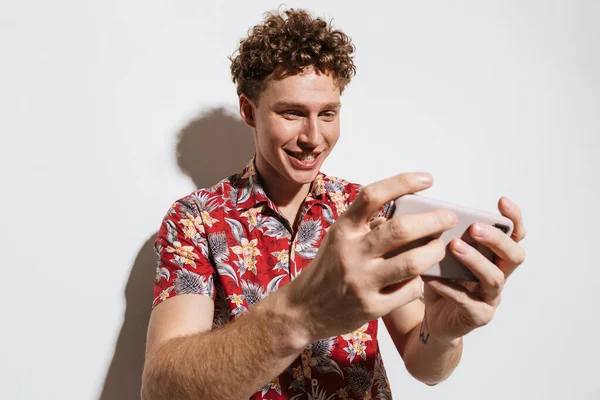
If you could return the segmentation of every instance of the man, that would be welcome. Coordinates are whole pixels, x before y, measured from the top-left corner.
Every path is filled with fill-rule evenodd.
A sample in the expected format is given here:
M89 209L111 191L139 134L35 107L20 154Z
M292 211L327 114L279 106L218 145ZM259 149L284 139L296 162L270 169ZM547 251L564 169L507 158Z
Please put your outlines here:
M524 252L517 243L525 234L519 208L504 197L499 202L500 212L513 220L516 229L511 239L491 226L479 225L470 228L474 239L495 251L495 265L463 241L453 240L449 249L481 280L479 284L463 284L418 276L445 256L445 246L438 240L397 255L389 254L404 244L448 230L456 224L456 215L446 210L386 219L389 202L405 194L421 191L432 185L432 177L425 173L406 173L363 187L320 173L320 167L335 145L340 133L340 95L354 74L353 47L349 38L320 19L314 19L304 11L290 10L283 15L271 14L240 43L239 54L232 61L233 80L238 84L240 116L253 132L257 154L242 173L234 175L207 189L201 189L175 202L165 216L155 246L158 258L154 305L149 327L142 393L144 399L361 399L392 398L377 340L377 320L381 316L410 374L430 386L447 379L460 360L463 335L491 321L506 279L524 260ZM424 295L424 306L418 299Z

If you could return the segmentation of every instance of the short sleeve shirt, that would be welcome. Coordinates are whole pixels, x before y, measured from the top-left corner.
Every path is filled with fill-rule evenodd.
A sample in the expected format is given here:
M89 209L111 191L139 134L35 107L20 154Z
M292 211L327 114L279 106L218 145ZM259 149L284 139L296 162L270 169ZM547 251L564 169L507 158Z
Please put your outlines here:
M255 304L295 278L310 264L330 226L346 211L360 190L360 185L318 173L301 208L294 228L266 195L260 183L253 158L243 171L227 178L210 188L198 190L178 200L171 206L162 222L155 245L157 260L153 307L170 298L182 294L196 294L210 297L214 302L213 329L217 329L250 309ZM326 338L309 344L291 365L249 399L391 399L391 391L377 342L378 320L373 320L355 331L339 336ZM390 209L386 205L381 214L386 214Z

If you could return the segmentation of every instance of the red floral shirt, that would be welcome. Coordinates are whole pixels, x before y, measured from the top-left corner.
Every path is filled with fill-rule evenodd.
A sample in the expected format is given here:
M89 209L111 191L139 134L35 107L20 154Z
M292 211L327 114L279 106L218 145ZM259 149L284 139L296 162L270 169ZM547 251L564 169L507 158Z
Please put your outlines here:
M301 208L296 229L292 228L287 220L267 197L260 185L253 158L242 173L233 175L210 188L198 190L175 202L168 211L162 223L155 245L157 263L153 307L173 296L192 293L211 297L214 302L213 330L220 327L245 312L259 301L294 279L312 261L328 229L340 215L345 212L360 190L359 185L318 173ZM373 320L355 331L341 336L326 338L309 344L295 361L275 379L267 384L249 399L391 399L391 391L377 342L378 320Z

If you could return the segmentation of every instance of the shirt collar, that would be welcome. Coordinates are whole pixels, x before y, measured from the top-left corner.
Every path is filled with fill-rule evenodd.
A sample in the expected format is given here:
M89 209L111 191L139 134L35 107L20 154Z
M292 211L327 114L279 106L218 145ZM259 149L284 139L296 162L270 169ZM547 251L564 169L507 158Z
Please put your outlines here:
M242 172L238 175L238 179L235 183L237 190L236 209L240 211L255 207L262 203L267 203L270 208L276 210L277 208L267 196L260 182L260 178L257 172L255 161L256 156L253 156ZM326 198L331 202L331 197L325 185L325 176L320 170L316 177L311 184L311 188L305 201L308 202L312 200L323 203Z

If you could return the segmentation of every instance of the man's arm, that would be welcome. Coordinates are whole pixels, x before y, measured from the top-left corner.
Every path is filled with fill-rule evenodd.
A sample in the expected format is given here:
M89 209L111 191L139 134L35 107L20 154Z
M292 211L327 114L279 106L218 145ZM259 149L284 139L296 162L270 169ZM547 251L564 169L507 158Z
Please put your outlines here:
M449 249L459 261L473 272L480 282L453 282L442 278L422 277L426 283L424 297L428 312L427 322L432 334L424 344L421 338L421 326L417 327L417 322L424 314L424 306L416 301L393 310L384 320L408 369L415 377L429 384L434 384L446 379L459 362L462 351L462 338L471 331L487 324L491 321L500 302L502 290L509 276L524 262L525 252L518 244L526 235L520 208L506 197L499 199L498 207L501 214L511 219L515 228L510 238L493 226L476 223L469 228L469 234L479 243L493 251L495 255L495 262L491 262L476 249L458 238L450 242ZM409 320L413 321L411 326Z
M208 331L212 323L213 303L209 297L194 295L181 295L159 304L152 312L148 334L147 355L142 384L142 399L147 400L172 399L241 399L249 397L289 366L309 342L303 336L302 318L286 300L285 286L277 292L258 303L239 318L219 329Z
M447 342L439 340L430 336L425 343L420 339L421 327L425 309L420 300L416 300L394 310L382 318L391 337L410 374L415 378L428 385L436 385L449 377L459 363L462 353L462 338Z
M212 321L212 304L187 309L178 307L177 296L155 306L149 328L148 353L143 379L142 390L145 400L172 398L232 399L247 398L285 369L311 341L347 333L416 299L422 294L420 275L445 256L445 248L441 240L434 240L423 246L388 258L382 256L414 240L450 229L456 224L456 215L443 210L417 215L407 215L385 222L372 231L369 227L370 218L386 203L407 193L414 193L430 186L431 178L428 174L399 174L375 183L363 189L346 213L338 218L325 237L314 260L292 281L254 306L237 320L216 331L198 333ZM186 318L196 319L191 324Z

